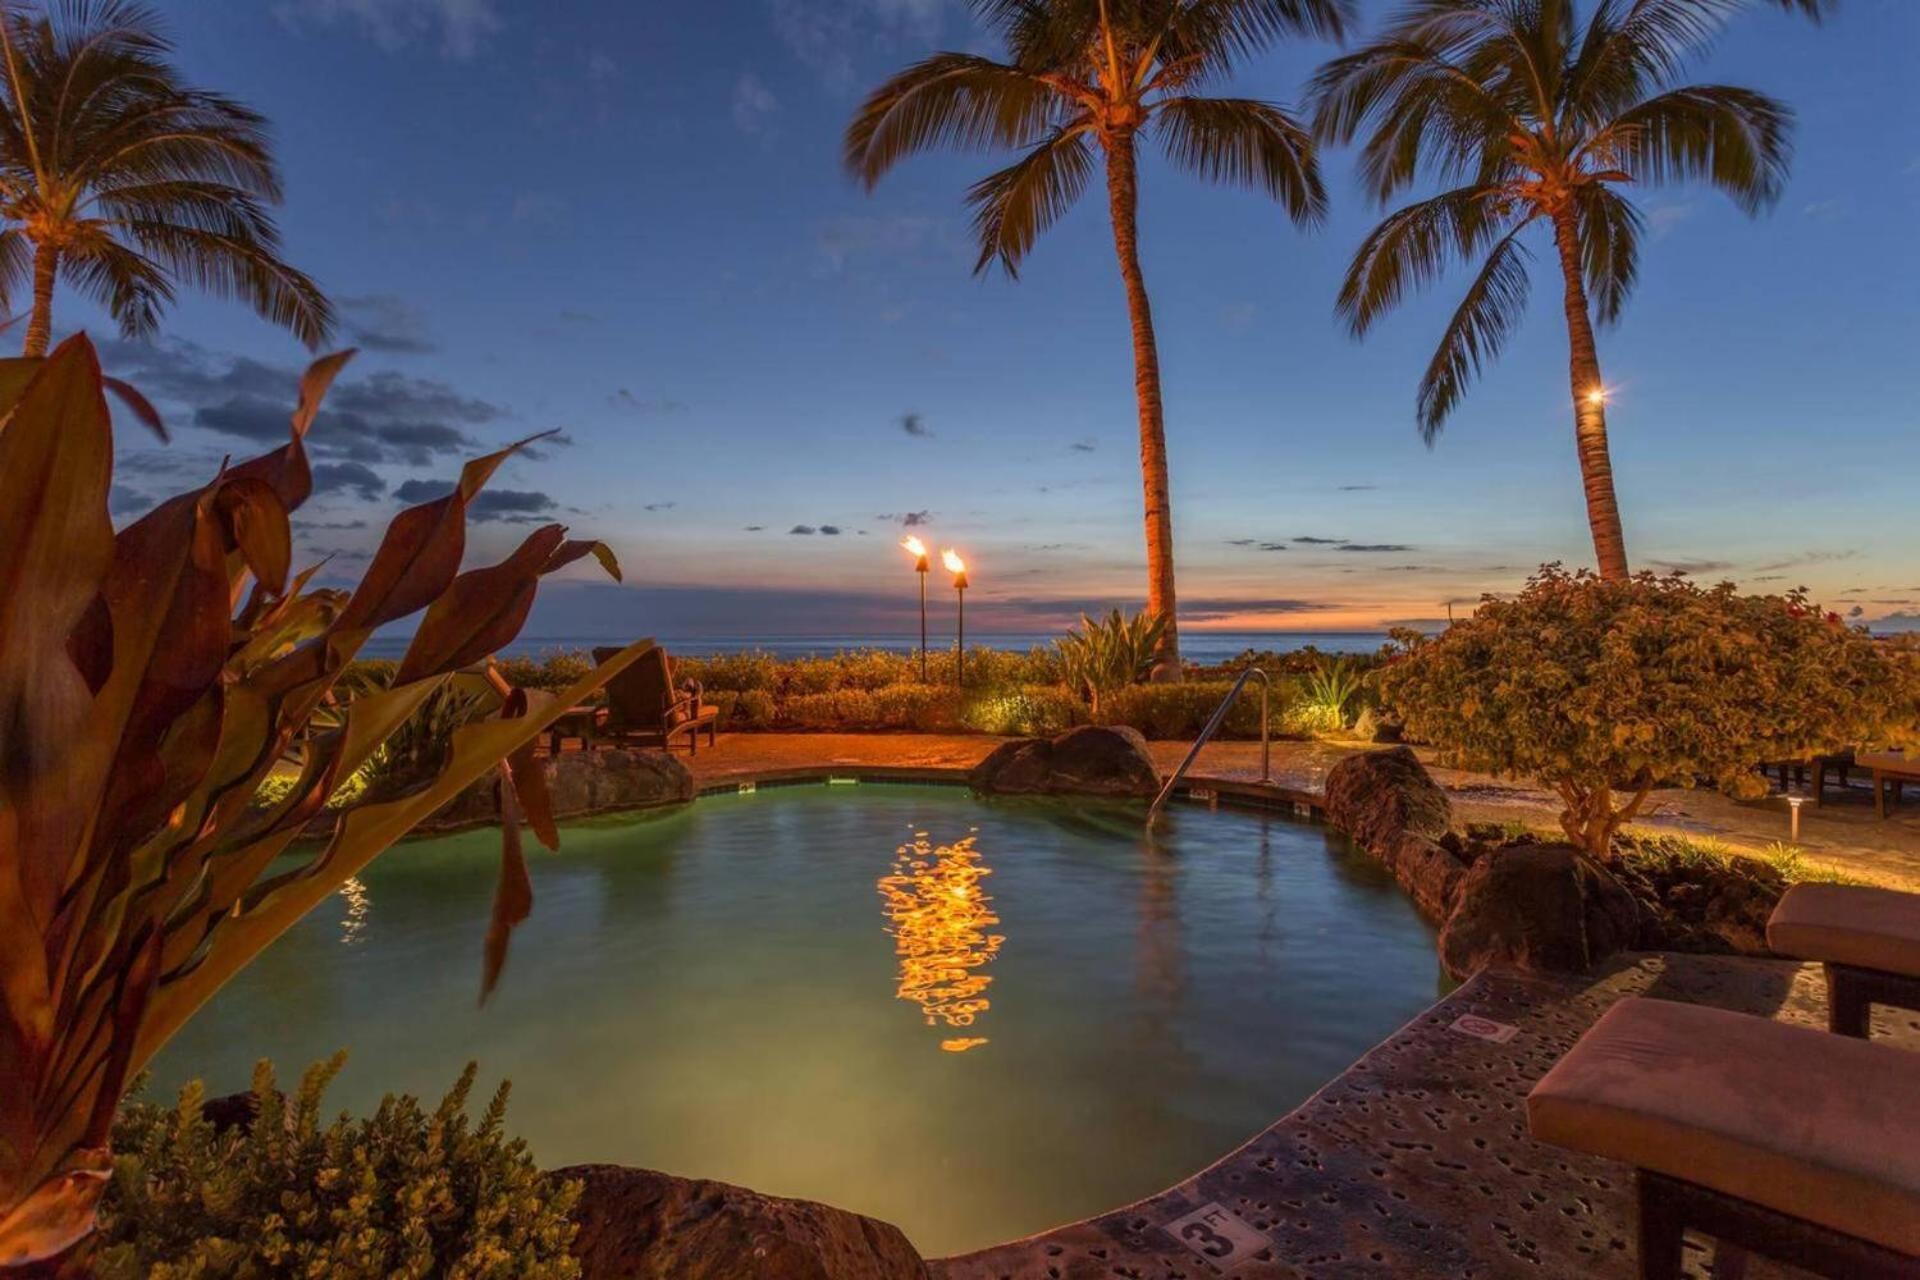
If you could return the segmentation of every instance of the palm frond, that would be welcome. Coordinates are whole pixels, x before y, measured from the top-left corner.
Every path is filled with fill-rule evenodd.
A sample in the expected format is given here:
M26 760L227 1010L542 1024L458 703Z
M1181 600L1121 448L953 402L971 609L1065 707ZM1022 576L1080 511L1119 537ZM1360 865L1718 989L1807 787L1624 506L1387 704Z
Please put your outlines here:
M1326 215L1327 198L1311 133L1277 105L1250 99L1191 97L1166 98L1156 105L1153 118L1163 150L1174 163L1209 180L1261 190L1280 203L1296 223L1318 225Z
M1087 136L1087 123L1082 119L1056 131L1013 164L980 180L968 190L966 201L974 210L974 231L981 250L974 271L983 273L996 259L1009 276L1017 276L1019 265L1038 237L1062 215L1082 193L1097 163Z
M1527 223L1522 222L1497 241L1450 321L1419 388L1417 400L1418 421L1423 440L1432 446L1468 386L1484 365L1495 358L1524 315L1529 294L1528 253L1516 236Z
M1356 16L1353 0L1164 0L1158 7L1166 12L1157 34L1165 59L1201 59L1221 73L1235 63L1263 52L1282 40L1294 37L1343 40Z
M1595 145L1636 181L1652 185L1698 178L1719 189L1750 215L1777 201L1786 181L1791 154L1792 111L1782 103L1759 92L1733 86L1701 85L1678 88L1648 99L1620 114L1596 139Z
M1363 337L1380 316L1398 305L1409 293L1433 283L1455 259L1472 259L1507 223L1501 207L1503 196L1498 188L1465 187L1413 204L1388 215L1366 238L1351 263L1336 302L1336 313L1346 319L1354 337Z
M913 153L940 147L971 149L1018 145L1038 135L1072 104L1046 82L1019 68L971 54L937 53L891 78L866 99L846 132L842 157L847 171L871 188L898 161Z
M255 238L231 236L193 226L162 220L130 220L124 224L126 232L150 257L164 265L171 274L184 277L200 289L219 297L245 301L262 317L287 330L309 347L317 346L333 328L336 319L331 304L310 278L279 259L269 246Z
M1637 209L1621 195L1598 183L1582 187L1577 196L1584 283L1595 308L1595 317L1602 325L1616 324L1637 276L1638 250L1643 221Z
M68 279L78 293L95 301L114 319L124 337L135 340L152 338L158 333L162 314L175 298L174 287L163 264L102 232L79 236L63 253L62 262Z

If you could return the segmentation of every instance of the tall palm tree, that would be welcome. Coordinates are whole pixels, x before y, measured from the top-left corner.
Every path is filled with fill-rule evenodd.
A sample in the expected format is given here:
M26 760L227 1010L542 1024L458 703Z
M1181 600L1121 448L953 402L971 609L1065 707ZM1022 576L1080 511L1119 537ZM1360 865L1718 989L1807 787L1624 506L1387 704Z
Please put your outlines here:
M864 102L846 133L846 167L869 188L908 154L943 147L971 150L1021 148L1021 158L975 183L966 194L980 251L976 273L998 264L1012 277L1037 237L1071 207L1103 160L1111 224L1132 327L1151 613L1165 620L1156 675L1179 678L1173 539L1160 372L1151 311L1137 247L1138 143L1151 136L1175 165L1206 179L1254 188L1274 197L1297 224L1314 225L1324 217L1326 198L1310 133L1279 105L1251 99L1202 96L1193 91L1226 78L1239 62L1289 35L1340 37L1349 18L1351 0L972 0L974 12L1006 45L1005 61L964 53L937 53L889 79Z
M1521 234L1538 223L1549 232L1562 275L1576 439L1592 536L1603 577L1625 579L1628 565L1610 465L1605 390L1592 326L1615 323L1636 277L1643 217L1623 188L1694 179L1716 186L1751 216L1777 200L1787 175L1791 111L1758 91L1717 84L1672 86L1683 66L1704 48L1745 0L1598 0L1582 24L1573 0L1411 0L1377 40L1324 66L1312 89L1317 136L1344 143L1367 130L1359 167L1369 192L1383 205L1423 174L1453 189L1393 212L1362 242L1339 294L1337 309L1359 337L1413 289L1432 283L1454 258L1481 263L1418 387L1418 427L1431 445L1479 368L1495 357L1522 318L1528 300L1530 255ZM1832 0L1772 0L1818 18Z
M333 323L332 309L313 281L280 259L278 231L267 209L283 196L263 117L229 98L184 85L153 12L122 0L65 0L31 8L0 0L0 49L5 79L0 108L0 302L31 281L32 303L24 353L43 356L51 336L53 289L60 278L107 309L127 337L151 336L181 279L218 296L238 298L312 347L325 339Z

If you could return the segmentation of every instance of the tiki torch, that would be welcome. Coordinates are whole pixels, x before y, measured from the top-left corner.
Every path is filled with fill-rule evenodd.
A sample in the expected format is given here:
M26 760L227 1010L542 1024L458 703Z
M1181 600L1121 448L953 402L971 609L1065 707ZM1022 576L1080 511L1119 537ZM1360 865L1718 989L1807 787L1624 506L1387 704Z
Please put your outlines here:
M927 659L927 644L926 581L930 566L927 549L918 537L910 535L903 539L900 545L915 558L915 569L919 577L920 643L920 678L922 685L928 682Z
M952 574L958 602L956 657L956 684L964 687L964 593L969 584L964 560L952 548L942 550L943 565Z

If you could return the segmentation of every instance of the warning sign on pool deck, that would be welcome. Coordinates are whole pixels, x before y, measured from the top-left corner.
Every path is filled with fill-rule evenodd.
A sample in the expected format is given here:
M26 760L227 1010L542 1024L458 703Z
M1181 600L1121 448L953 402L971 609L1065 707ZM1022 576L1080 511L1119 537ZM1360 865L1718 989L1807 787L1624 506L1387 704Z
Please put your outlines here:
M1505 1044L1517 1034L1518 1028L1514 1025L1502 1023L1473 1014L1465 1014L1450 1025L1449 1029L1457 1033L1499 1044Z
M1167 1224L1165 1229L1196 1255L1224 1272L1255 1256L1271 1244L1265 1235L1217 1202L1211 1202Z

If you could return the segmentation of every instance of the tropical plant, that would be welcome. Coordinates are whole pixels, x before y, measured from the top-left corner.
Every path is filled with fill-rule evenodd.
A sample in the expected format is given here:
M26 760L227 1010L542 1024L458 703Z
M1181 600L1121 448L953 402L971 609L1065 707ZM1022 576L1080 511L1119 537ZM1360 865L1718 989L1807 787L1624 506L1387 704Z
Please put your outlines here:
M1740 596L1729 582L1706 589L1677 574L1610 580L1549 565L1514 599L1485 598L1475 615L1430 638L1401 632L1405 648L1379 671L1382 700L1404 719L1410 737L1437 745L1449 762L1498 774L1540 779L1563 800L1560 824L1569 837L1595 855L1607 855L1619 826L1637 815L1655 786L1691 787L1704 778L1739 799L1765 794L1758 765L1882 741L1911 730L1920 696L1920 666L1904 652L1811 607L1802 591L1775 596Z
M979 248L976 273L998 262L1012 277L1037 238L1071 206L1104 160L1110 219L1131 322L1143 481L1149 612L1165 620L1156 675L1179 679L1173 539L1159 358L1138 246L1138 142L1156 134L1163 152L1176 166L1209 180L1254 188L1273 197L1299 225L1318 224L1327 203L1312 139L1306 129L1273 102L1196 94L1282 38L1299 35L1339 37L1349 18L1351 0L971 0L975 14L1006 46L1005 62L970 53L939 52L894 76L869 96L848 128L844 146L845 167L870 189L901 159L940 146L974 150L1020 148L1022 158L973 184L967 195Z
M171 1109L137 1101L123 1107L113 1132L114 1168L101 1208L101 1230L61 1274L96 1280L234 1280L273 1275L355 1280L440 1276L482 1280L573 1280L581 1270L568 1249L576 1228L569 1217L581 1185L546 1183L523 1142L503 1132L509 1085L502 1081L476 1126L466 1112L477 1069L472 1063L432 1112L410 1096L387 1096L372 1117L321 1120L322 1097L346 1059L344 1052L309 1069L292 1098L277 1090L270 1062L256 1066L246 1115L236 1124L206 1113L201 1082L188 1083Z
M1393 212L1364 240L1349 269L1336 308L1359 337L1411 292L1434 282L1453 259L1481 264L1420 382L1416 414L1423 437L1432 445L1475 373L1496 356L1526 313L1530 254L1521 234L1538 224L1549 230L1563 285L1576 442L1591 532L1602 577L1624 580L1629 569L1608 451L1606 399L1592 323L1615 324L1637 277L1643 216L1621 188L1699 179L1715 186L1751 215L1775 203L1787 177L1791 112L1783 104L1750 89L1714 84L1673 86L1679 73L1747 0L1598 0L1582 24L1573 0L1410 0L1375 42L1326 64L1312 83L1317 136L1344 143L1366 130L1360 168L1369 193L1383 205L1424 175L1452 189ZM1772 0L1817 17L1833 0Z
M333 324L333 310L314 282L281 259L277 226L267 209L282 199L281 181L262 116L232 99L188 85L171 61L173 50L150 9L120 0L51 0L44 6L7 0L0 12L0 47L6 84L0 98L0 277L0 305L30 283L32 303L24 354L44 356L51 338L53 291L60 278L104 307L127 337L151 337L181 281L224 298L237 298L311 347L324 341Z
M0 1177L0 1265L51 1257L85 1235L109 1170L108 1130L127 1081L206 999L277 936L426 816L497 768L505 831L501 884L483 952L482 996L498 978L510 931L531 906L518 816L550 847L558 840L532 743L553 720L636 659L648 643L634 644L554 698L501 686L495 713L456 732L442 771L400 794L364 797L332 813L333 835L280 872L274 866L342 784L451 677L510 641L525 620L541 576L590 554L617 574L610 551L551 525L536 530L502 563L461 572L467 507L517 445L469 462L450 494L397 515L353 591L307 590L314 569L292 575L289 514L312 490L304 437L348 352L318 361L303 379L286 446L233 466L115 533L107 511L113 448L95 350L83 334L64 342L49 359L0 362L0 750ZM387 689L353 699L332 728L313 721L343 670L377 627L425 610ZM292 752L301 780L276 805L254 807L260 784Z
M1316 731L1335 733L1347 727L1350 707L1366 686L1368 674L1360 665L1347 657L1321 655L1303 677L1301 704L1295 713Z
M1080 627L1056 641L1068 687L1077 696L1084 697L1096 722L1101 716L1102 700L1120 689L1146 679L1154 667L1169 617L1150 611L1125 616L1117 607L1101 620L1082 614Z

